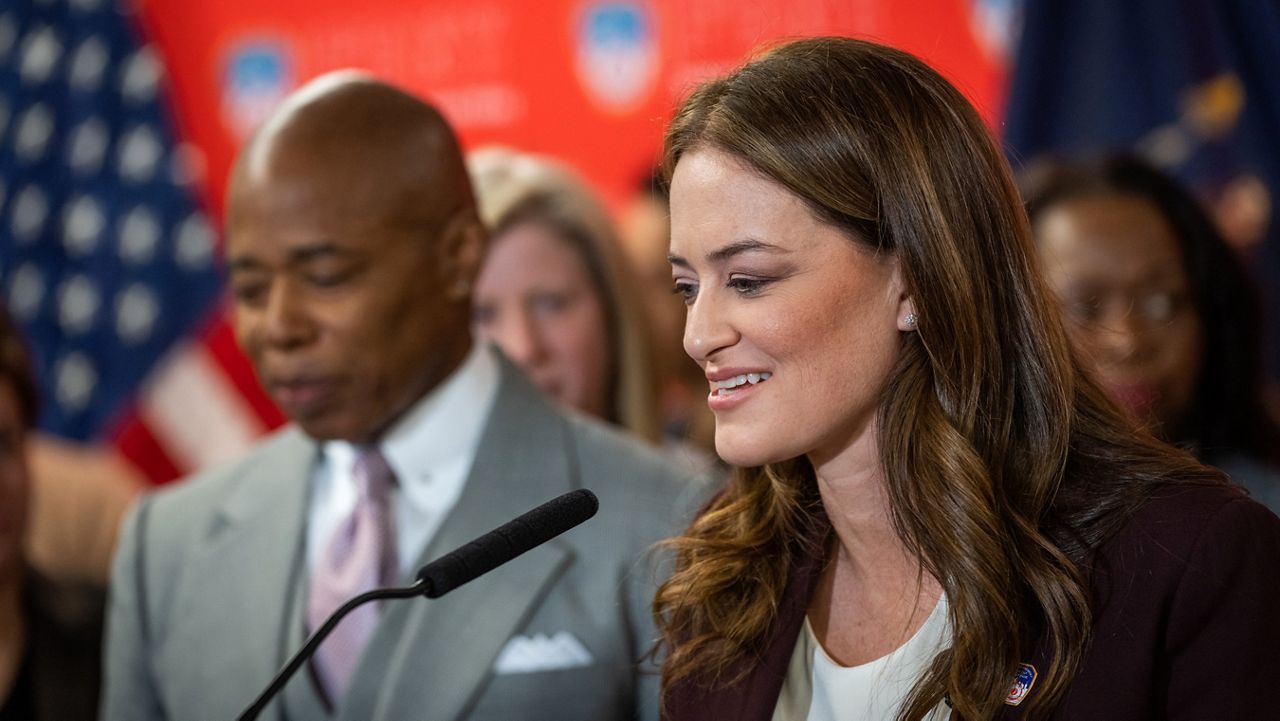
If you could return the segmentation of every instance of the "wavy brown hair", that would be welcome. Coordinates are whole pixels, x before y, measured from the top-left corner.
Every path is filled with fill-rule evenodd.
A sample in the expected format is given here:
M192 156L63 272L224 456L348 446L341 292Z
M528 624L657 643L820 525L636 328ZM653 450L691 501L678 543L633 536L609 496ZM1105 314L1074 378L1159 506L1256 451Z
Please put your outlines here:
M1051 666L1025 709L1027 718L1042 718L1060 701L1084 654L1090 631L1089 587L1081 566L1159 484L1221 481L1187 456L1140 433L1081 372L1040 278L1026 218L1009 170L978 115L956 89L915 57L888 47L846 38L815 38L788 43L697 89L681 106L666 135L664 165L668 177L684 154L703 147L725 151L801 198L816 217L844 231L851 241L896 255L919 317L917 331L902 334L901 356L879 404L880 456L897 533L947 593L953 640L915 685L898 718L921 719L946 696L961 718L985 720L997 712L1030 641L1046 636ZM761 468L738 469L730 486L673 545L677 553L676 571L661 587L653 605L662 635L664 688L680 684L731 684L768 639L791 570L800 559L823 553L830 534L808 462L803 458Z

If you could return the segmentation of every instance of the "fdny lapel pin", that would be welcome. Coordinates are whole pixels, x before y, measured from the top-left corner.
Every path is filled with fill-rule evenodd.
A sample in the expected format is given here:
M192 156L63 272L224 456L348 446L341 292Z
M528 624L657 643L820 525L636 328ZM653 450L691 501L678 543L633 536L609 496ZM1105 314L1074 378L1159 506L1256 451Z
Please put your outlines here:
M1015 678L1006 696L1005 703L1012 706L1018 706L1026 697L1033 685L1038 675L1034 666L1025 663L1020 665L1016 673Z

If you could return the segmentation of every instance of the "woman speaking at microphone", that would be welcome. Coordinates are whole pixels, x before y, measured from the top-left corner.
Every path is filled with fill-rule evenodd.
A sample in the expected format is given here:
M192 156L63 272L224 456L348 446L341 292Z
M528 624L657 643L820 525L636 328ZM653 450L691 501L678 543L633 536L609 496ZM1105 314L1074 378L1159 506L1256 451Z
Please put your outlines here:
M1196 460L1140 431L1080 369L1039 273L1027 222L1006 165L979 117L955 89L919 60L900 51L852 39L820 38L789 43L698 89L680 108L665 138L665 166L671 180L673 276L689 307L683 344L708 377L717 453L739 468L729 488L676 540L677 568L656 596L654 612L663 636L665 714L672 721L837 721L899 719L1274 719L1273 695L1280 672L1280 520Z

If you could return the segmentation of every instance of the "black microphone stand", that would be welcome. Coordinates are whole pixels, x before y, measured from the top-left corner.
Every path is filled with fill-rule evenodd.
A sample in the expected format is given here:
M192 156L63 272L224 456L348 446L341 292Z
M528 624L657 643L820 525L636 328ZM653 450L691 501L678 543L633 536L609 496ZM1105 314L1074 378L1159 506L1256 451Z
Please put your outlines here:
M357 607L371 601L385 599L400 599L426 595L430 589L426 580L420 579L410 586L375 589L354 597L336 610L308 639L305 643L290 659L253 703L238 717L236 721L253 721L292 676L313 653L315 649L329 634L342 618Z

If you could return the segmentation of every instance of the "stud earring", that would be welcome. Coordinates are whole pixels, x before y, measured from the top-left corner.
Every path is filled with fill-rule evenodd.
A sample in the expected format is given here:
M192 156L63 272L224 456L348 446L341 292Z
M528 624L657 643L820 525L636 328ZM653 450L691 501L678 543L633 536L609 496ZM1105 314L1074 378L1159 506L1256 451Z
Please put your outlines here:
M908 313L903 320L904 325L913 330L916 326L918 321L918 316L914 313Z

